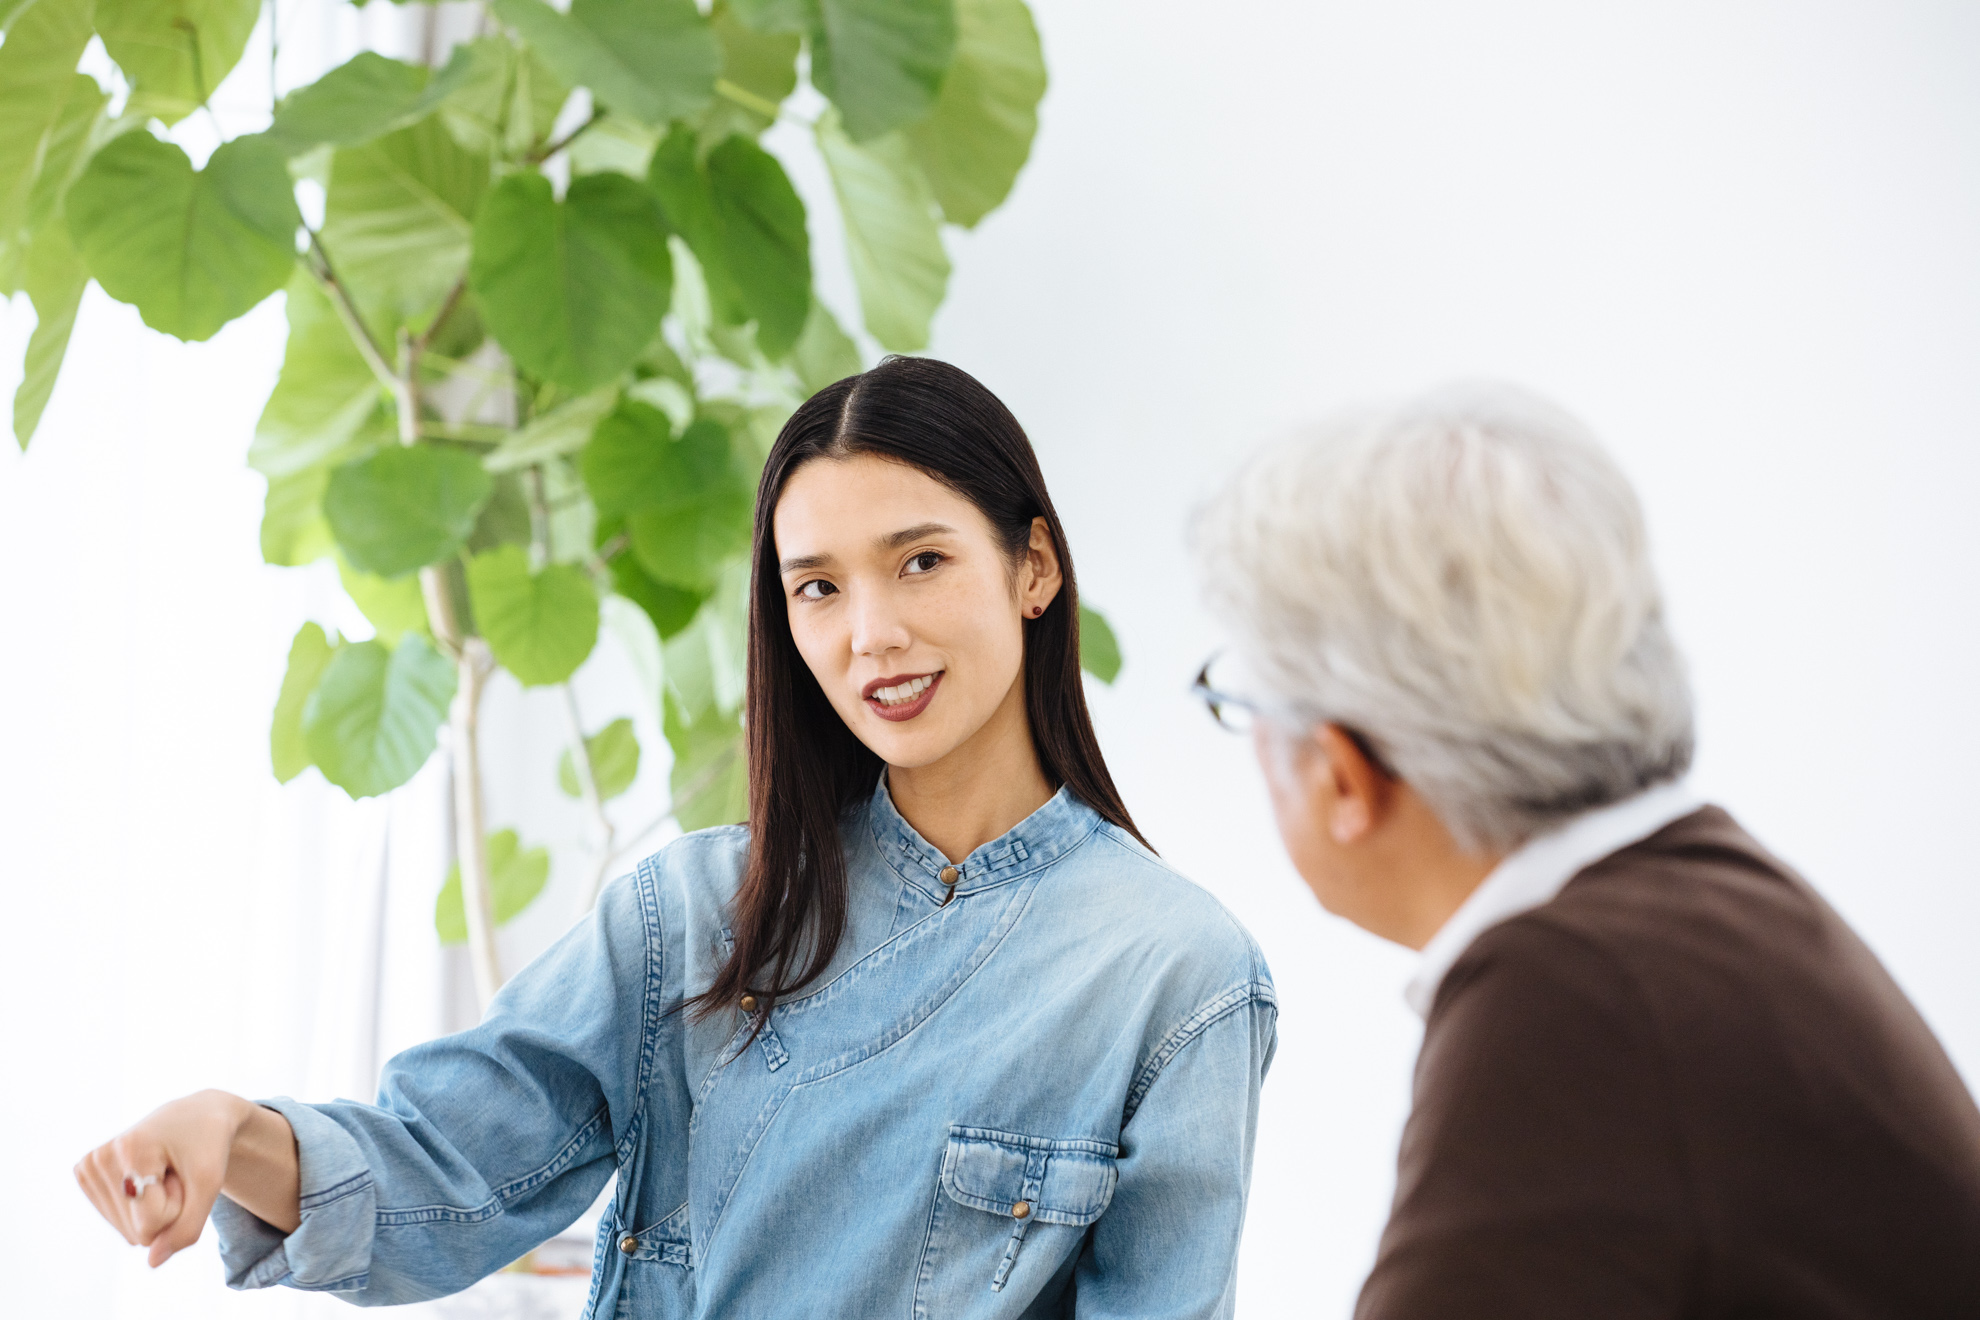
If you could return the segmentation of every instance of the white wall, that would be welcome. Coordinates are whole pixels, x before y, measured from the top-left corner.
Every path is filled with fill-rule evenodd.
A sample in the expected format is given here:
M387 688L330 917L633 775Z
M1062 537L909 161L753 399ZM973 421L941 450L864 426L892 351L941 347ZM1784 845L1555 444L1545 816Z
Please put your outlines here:
M1410 958L1319 913L1279 856L1245 751L1187 703L1182 690L1215 639L1197 601L1181 534L1189 509L1249 446L1345 400L1463 375L1507 375L1548 391L1595 424L1639 483L1701 706L1700 783L1821 887L1886 960L1970 1079L1980 1079L1980 872L1967 837L1980 737L1980 370L1980 11L1954 4L1196 3L1036 0L1054 80L1036 153L1010 206L953 246L958 274L933 347L1003 393L1039 444L1092 601L1112 616L1130 659L1118 688L1095 695L1104 740L1131 806L1159 847L1228 902L1265 944L1283 995L1281 1050L1267 1094L1240 1299L1245 1316L1345 1315L1384 1214L1418 1028L1397 996ZM262 737L289 632L335 594L307 576L257 566L258 483L239 462L279 354L280 312L269 306L200 347L147 335L128 310L91 295L77 349L32 455L0 457L0 997L6 1022L6 1127L26 1139L0 1230L8 1313L84 1315L271 1314L289 1301L220 1297L206 1248L150 1278L96 1225L66 1182L74 1156L157 1099L208 1081L253 1092L303 1087L309 1077L316 937L269 945L337 905L369 818L317 788L267 784ZM582 823L541 804L532 762L514 769L510 807L574 842ZM19 304L0 321L0 373L13 372L31 315ZM562 861L539 931L573 909L575 870ZM552 738L550 712L516 704L517 741ZM589 674L601 718L625 683Z

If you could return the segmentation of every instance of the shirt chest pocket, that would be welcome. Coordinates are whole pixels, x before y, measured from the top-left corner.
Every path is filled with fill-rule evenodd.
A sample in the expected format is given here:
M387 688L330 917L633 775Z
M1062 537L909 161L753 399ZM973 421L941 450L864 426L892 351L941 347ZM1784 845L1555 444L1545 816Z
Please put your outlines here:
M1020 1311L1061 1272L1083 1244L1086 1229L1104 1213L1116 1188L1118 1147L1090 1138L1050 1139L992 1129L957 1126L951 1129L930 1211L928 1234L917 1282L915 1315L920 1320L947 1320Z

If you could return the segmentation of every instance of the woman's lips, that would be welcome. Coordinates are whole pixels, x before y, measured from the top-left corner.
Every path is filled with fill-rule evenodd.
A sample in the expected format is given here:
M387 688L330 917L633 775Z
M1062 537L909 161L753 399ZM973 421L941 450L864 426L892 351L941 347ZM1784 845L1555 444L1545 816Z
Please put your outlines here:
M944 671L937 671L931 674L911 675L873 681L867 685L863 695L867 707L880 718L895 722L901 722L915 718L926 709L935 694ZM916 684L923 685L920 691L907 700L898 700L890 704L881 697L881 693L897 694L911 690Z

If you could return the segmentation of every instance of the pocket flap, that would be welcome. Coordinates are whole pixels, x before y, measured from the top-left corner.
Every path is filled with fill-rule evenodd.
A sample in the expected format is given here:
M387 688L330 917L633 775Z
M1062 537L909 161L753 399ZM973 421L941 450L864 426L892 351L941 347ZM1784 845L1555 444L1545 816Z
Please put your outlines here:
M1091 1139L1052 1140L988 1129L952 1127L940 1180L947 1195L964 1206L1011 1218L1019 1202L1027 1204L1027 1218L1044 1223L1085 1226L1098 1219L1109 1203L1118 1178L1116 1163L1119 1148L1110 1143Z

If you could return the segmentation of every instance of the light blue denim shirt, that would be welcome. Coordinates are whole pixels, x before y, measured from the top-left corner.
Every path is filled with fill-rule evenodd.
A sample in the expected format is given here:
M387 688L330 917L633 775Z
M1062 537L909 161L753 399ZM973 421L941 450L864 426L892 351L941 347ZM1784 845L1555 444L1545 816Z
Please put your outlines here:
M1276 1041L1275 993L1257 945L1220 905L1064 790L1010 832L967 856L951 902L939 877L947 861L898 815L884 784L843 826L849 885L847 933L825 975L775 1009L747 1049L752 1020L736 1009L697 1020L677 1007L711 980L726 951L725 916L745 857L745 829L706 829L677 841L607 888L595 913L504 987L478 1028L407 1050L386 1067L377 1104L268 1102L294 1125L300 1158L302 1224L287 1237L224 1199L214 1211L230 1285L325 1290L366 1306L446 1295L501 1267L573 1222L616 1172L617 1187L600 1226L586 1317L1229 1317L1259 1097Z

